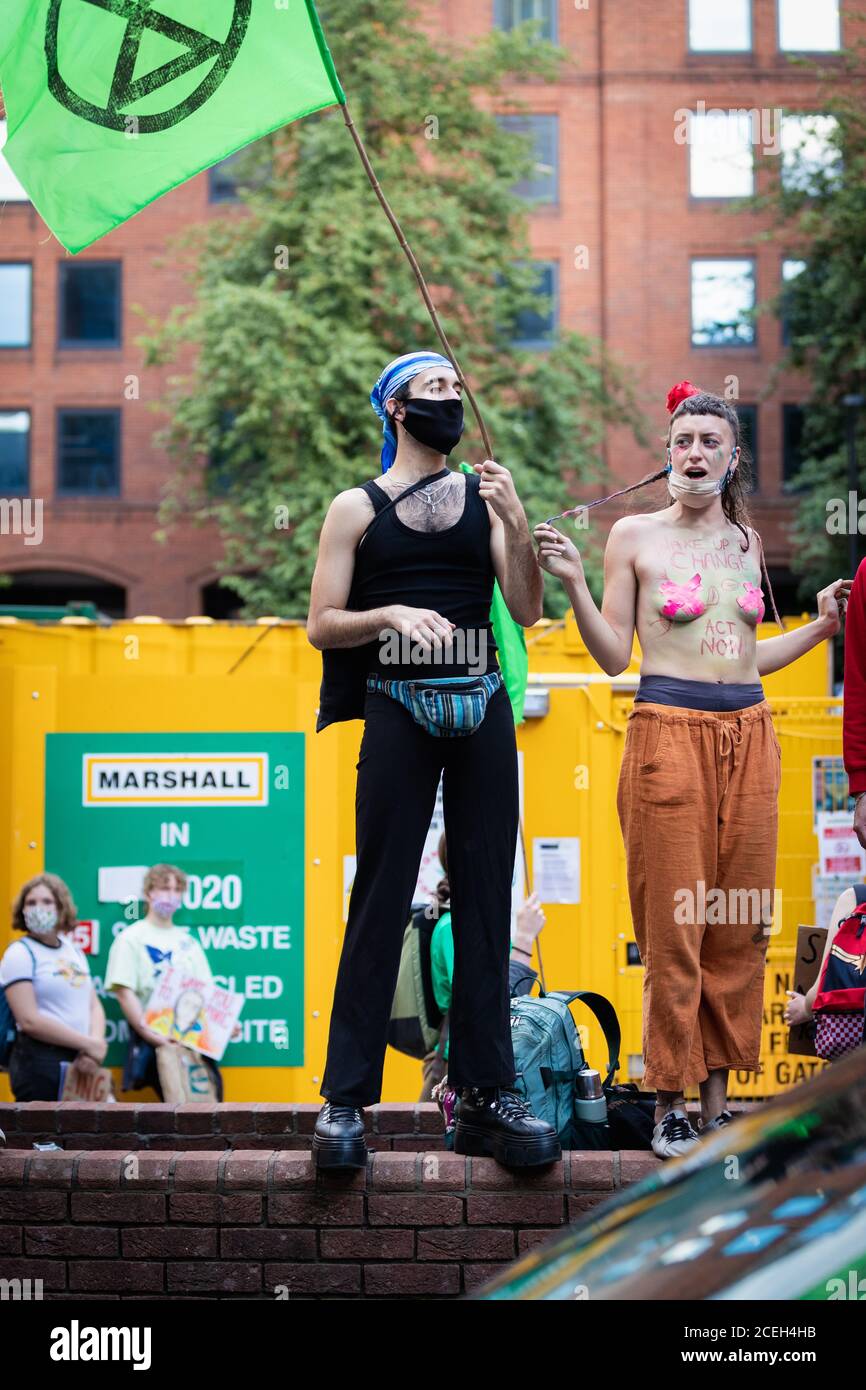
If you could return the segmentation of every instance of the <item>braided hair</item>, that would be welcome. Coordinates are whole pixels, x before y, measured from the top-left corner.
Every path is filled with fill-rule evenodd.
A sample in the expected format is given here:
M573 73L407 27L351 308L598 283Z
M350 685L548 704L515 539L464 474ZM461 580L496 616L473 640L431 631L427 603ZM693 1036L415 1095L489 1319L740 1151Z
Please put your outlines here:
M731 429L735 445L740 451L738 466L730 477L721 495L723 514L740 531L744 538L743 551L748 550L749 540L747 528L750 521L746 500L752 484L752 458L747 446L742 442L738 415L732 405L721 397L705 391L697 391L682 399L672 412L666 440L668 448L674 433L675 421L685 415L714 415L726 421Z
M714 415L726 421L732 430L735 445L740 451L738 466L728 478L721 495L722 509L725 516L743 535L742 551L747 551L750 543L749 532L750 520L746 501L753 479L751 453L742 441L739 418L730 402L715 394L701 390L687 380L674 386L668 394L667 407L671 415L666 442L669 449L676 420L685 415ZM548 520L548 524L563 517L574 515L668 478L670 464L639 481L599 499L568 510ZM764 556L762 541L758 532L752 528L757 541L761 566L776 623L782 631L787 631L778 612ZM667 505L674 505L673 498Z

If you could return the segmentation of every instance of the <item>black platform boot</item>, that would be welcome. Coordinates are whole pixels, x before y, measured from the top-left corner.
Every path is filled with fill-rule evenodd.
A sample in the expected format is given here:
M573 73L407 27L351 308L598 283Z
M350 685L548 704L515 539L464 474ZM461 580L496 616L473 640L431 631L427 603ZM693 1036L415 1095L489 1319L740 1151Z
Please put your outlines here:
M362 1109L346 1105L336 1105L327 1100L318 1117L313 1133L312 1150L317 1169L362 1168L366 1166L368 1153L364 1136L365 1130Z
M534 1116L526 1105L514 1091L502 1088L472 1088L464 1088L455 1110L456 1122L453 1152L477 1156L490 1155L506 1167L537 1166L553 1162L561 1158L561 1146L555 1129L546 1122Z

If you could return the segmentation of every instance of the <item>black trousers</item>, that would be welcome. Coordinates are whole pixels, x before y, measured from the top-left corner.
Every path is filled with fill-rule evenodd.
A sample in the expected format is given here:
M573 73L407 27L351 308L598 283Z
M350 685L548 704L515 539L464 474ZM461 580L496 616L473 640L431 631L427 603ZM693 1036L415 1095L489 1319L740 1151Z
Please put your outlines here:
M387 1031L396 985L403 935L409 916L421 858L442 773L454 948L448 1076L452 1086L512 1086L515 1077L510 1028L509 987L511 888L519 814L516 742L511 703L503 686L490 698L482 725L471 735L448 738L433 737L416 724L407 710L385 693L367 692L356 792L356 870L334 996L322 1095L336 1103L365 1107L380 1100Z
M19 1032L13 1045L9 1060L10 1085L16 1102L45 1101L55 1101L59 1100L60 1069L61 1061L71 1062L79 1055L78 1050L44 1042Z

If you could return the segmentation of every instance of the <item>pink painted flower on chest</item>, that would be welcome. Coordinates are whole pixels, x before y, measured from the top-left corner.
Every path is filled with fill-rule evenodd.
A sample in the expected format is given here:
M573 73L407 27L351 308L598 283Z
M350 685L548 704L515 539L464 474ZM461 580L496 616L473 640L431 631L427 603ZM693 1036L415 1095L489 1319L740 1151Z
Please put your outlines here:
M763 620L765 611L762 590L748 581L745 581L743 586L745 591L743 595L737 598L737 603L746 614L755 617L758 623Z
M660 583L660 592L667 599L661 611L665 617L680 621L700 616L706 611L704 600L699 596L702 584L701 576L696 574L685 584L678 584L670 580L665 580Z

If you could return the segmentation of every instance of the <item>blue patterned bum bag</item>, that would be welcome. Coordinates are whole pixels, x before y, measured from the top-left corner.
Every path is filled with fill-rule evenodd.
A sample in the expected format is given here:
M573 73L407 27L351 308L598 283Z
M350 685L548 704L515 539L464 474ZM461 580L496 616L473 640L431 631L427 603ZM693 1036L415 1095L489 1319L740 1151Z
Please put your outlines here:
M489 699L503 684L501 673L496 672L477 677L457 677L431 681L389 680L377 675L367 677L367 690L384 693L402 704L421 728L435 737L451 737L469 735L476 731L484 718Z

